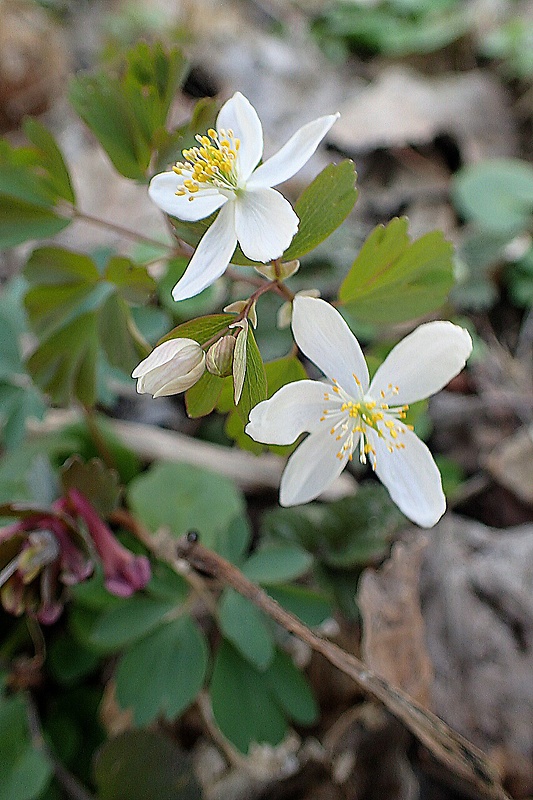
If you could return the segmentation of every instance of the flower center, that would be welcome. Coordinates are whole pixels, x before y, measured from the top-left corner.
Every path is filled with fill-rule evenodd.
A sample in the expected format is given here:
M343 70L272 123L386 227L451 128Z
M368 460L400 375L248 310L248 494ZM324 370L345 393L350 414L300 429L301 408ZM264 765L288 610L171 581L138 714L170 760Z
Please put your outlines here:
M334 405L325 409L320 420L333 423L330 433L340 443L337 458L342 459L346 456L352 461L354 448L359 444L359 456L361 463L365 464L369 460L374 470L376 466L376 453L368 431L374 431L377 436L385 440L388 452L393 453L406 447L400 439L407 429L412 430L413 426L403 423L409 406L392 406L386 401L389 395L395 396L399 391L398 387L388 385L387 392L381 391L380 402L364 394L359 379L353 375L359 391L359 397L355 398L343 390L335 380L332 389L333 394L324 393L324 400Z
M203 189L211 188L234 191L238 190L237 161L237 155L240 145L240 140L234 136L234 132L230 129L217 131L209 128L206 135L196 135L195 138L199 145L182 151L185 162L177 162L172 169L178 176L184 176L183 183L177 186L176 195L181 196L189 195L189 200L193 200L196 193Z

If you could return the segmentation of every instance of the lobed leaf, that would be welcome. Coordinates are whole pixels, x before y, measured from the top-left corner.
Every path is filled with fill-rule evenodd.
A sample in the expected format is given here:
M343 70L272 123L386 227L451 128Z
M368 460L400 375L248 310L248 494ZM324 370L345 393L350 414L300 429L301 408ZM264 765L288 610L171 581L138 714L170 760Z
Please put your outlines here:
M78 113L95 135L118 171L127 178L144 180L154 152L168 144L171 135L166 131L165 126L170 106L186 75L187 67L181 51L175 47L165 50L159 41L150 45L145 42L140 42L129 51L121 71L117 76L108 72L79 76L72 82L69 95L71 102Z
M339 300L359 321L393 323L418 317L440 306L445 300L453 284L453 248L440 231L430 232L414 242L410 241L407 231L408 223L407 218L395 218L386 226L378 225L367 239L339 290Z
M116 687L117 699L122 709L131 709L135 723L140 726L147 725L161 715L168 720L174 720L191 704L202 687L208 666L208 650L205 638L191 618L187 615L162 625L144 638L132 645L119 661L116 674Z
M234 645L243 657L259 670L264 671L274 659L274 640L264 615L248 600L231 589L227 589L222 596L219 608L219 622L220 628L226 639Z

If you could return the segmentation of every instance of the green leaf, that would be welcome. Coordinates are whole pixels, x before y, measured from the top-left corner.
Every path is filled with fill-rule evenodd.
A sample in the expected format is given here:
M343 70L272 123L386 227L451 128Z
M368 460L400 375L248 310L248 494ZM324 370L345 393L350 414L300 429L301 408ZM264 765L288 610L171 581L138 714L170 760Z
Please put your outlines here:
M73 396L80 400L85 406L93 406L96 398L96 365L98 350L97 325L97 315L92 313L82 315L43 341L28 360L28 370L37 384L59 405L68 405Z
M306 573L312 565L313 559L311 555L300 547L293 545L267 547L253 553L243 566L242 570L248 579L256 583L269 584L276 584L295 579Z
M68 635L63 634L53 640L47 650L47 666L54 679L65 686L74 685L94 671L99 663L98 656L86 649Z
M430 232L414 242L410 242L407 231L408 222L406 218L395 218L387 226L379 225L370 234L340 288L339 299L349 313L361 321L391 323L411 319L422 315L442 305L453 284L453 270L452 245L446 241L440 231Z
M354 207L358 194L355 183L357 177L352 160L346 160L337 165L328 165L303 192L295 206L295 211L300 220L299 229L283 257L285 261L299 258L312 250L338 228Z
M223 734L243 753L247 753L251 742L265 742L272 745L277 745L282 741L287 731L287 725L284 715L275 700L266 674L254 669L229 642L224 640L216 655L210 689L214 718Z
M70 224L70 219L59 216L51 210L11 197L7 197L0 194L0 250L11 248L30 240L47 238L56 235Z
M152 576L146 590L149 594L159 600L171 600L175 607L182 603L184 603L189 593L189 586L185 579L163 562L159 561L152 565Z
M294 664L291 658L285 653L277 651L274 659L267 672L267 676L272 693L281 706L291 719L300 724L310 725L317 721L319 710L311 689L306 679Z
M267 386L265 370L261 356L251 327L249 324L247 335L246 358L246 370L243 383L242 393L239 401L236 407L239 414L244 421L248 421L249 414L252 408L267 397Z
M307 379L307 374L302 364L296 356L291 355L276 360L265 363L265 369L268 388L266 397L270 397L283 386L287 384L298 380Z
M70 457L61 468L61 484L65 495L73 488L80 490L91 503L102 517L107 517L117 506L121 493L118 472L108 467L98 458L93 458L86 462L77 454Z
M526 162L515 159L496 159L467 166L460 170L455 176L452 190L452 194L455 205L466 218L474 221L485 230L495 234L516 234L530 227L533 210L533 166Z
M126 62L118 76L104 72L94 75L79 76L71 83L70 100L77 112L96 136L117 170L126 177L144 180L154 152L167 145L171 135L164 129L171 103L186 74L186 65L181 53L176 47L165 51L161 43L148 44L142 41L128 52Z
M146 303L155 292L157 287L155 280L148 273L146 267L136 264L129 259L121 256L113 256L109 260L104 271L104 277L117 288L118 292L122 298L132 304L141 304Z
M202 687L206 673L208 661L208 651L205 638L189 616L184 616L158 628L143 639L131 646L119 662L116 674L117 700L123 709L132 709L135 723L140 726L148 724L160 715L169 720L175 719L191 704Z
M129 308L122 298L113 293L108 296L101 307L98 317L98 336L102 349L111 365L120 369L128 375L132 372L139 362L149 354L150 350L149 346L141 341L141 337L134 324Z
M45 238L54 235L70 224L70 218L54 211L56 204L60 201L72 202L73 197L69 175L61 154L52 136L36 121L28 121L26 125L28 137L34 142L34 147L13 148L7 141L0 141L0 249L11 247L32 239Z
M206 316L183 323L176 327L161 339L159 343L175 338L190 338L202 345L210 339L228 328L228 325L235 320L235 315L231 314L219 314Z
M331 602L326 594L298 585L269 585L267 589L270 596L284 608L299 618L302 622L310 627L317 627L333 616L333 608Z
M0 356L0 429L3 442L8 449L18 447L24 439L27 419L31 417L42 418L46 408L43 398L27 373L22 360L21 343L21 335L26 334L26 323L24 310L14 281L4 289L0 299L0 338L2 345Z
M72 81L69 92L69 99L75 110L96 137L106 152L117 171L126 177L132 179L143 180L149 163L151 151L143 140L137 128L132 110L118 82L105 74L93 75L79 75Z
M239 651L241 655L258 669L264 671L271 662L274 656L274 643L273 638L264 616L250 601L231 589L227 589L222 596L219 608L219 622L222 633Z
M215 407L218 401L225 382L232 379L218 377L206 371L200 380L187 391L185 395L185 400L188 417L196 418L208 415Z
M32 745L28 729L28 711L25 697L19 694L9 698L0 698L0 759L2 780L0 782L0 800L34 800L44 791L52 775L52 766L41 752Z
M107 741L97 752L94 763L94 777L100 800L186 800L201 800L202 794L195 778L190 757L180 749L172 739L157 731L133 730L124 732L117 737Z
M314 555L317 560L331 566L348 569L355 565L366 566L385 555L392 535L404 524L404 518L394 505L384 487L374 483L360 485L357 495L327 504L312 503L300 508L278 508L265 515L263 519L262 536L297 543Z
M198 530L202 543L225 556L226 533L230 525L244 510L243 497L231 481L215 473L185 464L157 464L131 482L128 491L128 502L133 512L145 526L154 532L164 526L177 537L185 535L189 530Z
M111 652L121 649L144 636L159 626L166 616L176 609L176 605L174 600L160 601L147 597L131 597L123 603L112 607L102 614L92 629L90 636L90 643L101 652L107 651Z
M25 119L23 125L25 134L39 152L40 163L47 173L47 180L56 196L75 205L76 199L69 171L61 153L53 136L37 119L31 117Z
M25 297L25 304L30 322L40 338L40 343L28 363L29 370L40 387L49 392L56 403L65 405L73 396L85 404L95 404L97 357L101 347L110 364L121 369L128 374L147 353L148 349L137 329L124 296L138 300L147 295L154 285L145 269L124 258L111 258L102 275L93 260L86 255L55 247L43 247L34 251L25 267L25 276L30 285ZM78 367L83 362L83 371Z

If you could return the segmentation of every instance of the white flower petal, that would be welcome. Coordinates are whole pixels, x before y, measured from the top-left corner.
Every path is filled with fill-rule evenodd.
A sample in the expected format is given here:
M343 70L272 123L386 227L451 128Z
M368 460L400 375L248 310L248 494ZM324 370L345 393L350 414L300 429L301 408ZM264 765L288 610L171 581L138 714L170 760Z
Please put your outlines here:
M186 221L197 221L211 215L228 200L217 191L206 189L194 195L189 194L181 196L176 195L176 191L181 181L179 176L171 171L158 174L153 177L148 188L149 196L156 205L165 212L170 215Z
M317 381L303 380L285 385L269 399L261 402L250 411L250 420L245 429L246 433L256 441L271 444L285 445L293 442L304 432L312 432L324 425L329 429L330 425L326 422L320 422L324 409L324 393L331 392L331 386Z
M234 202L228 202L221 210L218 216L203 236L183 276L174 287L172 293L174 299L178 301L195 296L218 279L225 271L236 247L237 239L235 232L234 213Z
M393 454L388 451L386 441L378 436L371 430L367 430L367 435L376 452L376 473L387 489L392 499L403 513L419 526L429 528L436 524L445 511L446 503L442 487L440 473L427 446L410 430L406 428L405 433L400 434L397 441L405 445L404 449L394 449Z
M430 396L441 390L454 377L462 370L472 350L472 339L465 329L446 321L435 321L421 325L396 345L375 374L369 392L372 397L377 396L381 390L387 395L386 400L391 405L410 404ZM389 384L399 389L391 401Z
M150 371L165 364L170 361L181 352L191 348L198 349L199 345L196 341L186 338L177 338L168 340L157 346L153 349L149 356L139 363L132 373L132 378L138 378L144 375Z
M295 299L293 305L292 327L295 340L302 352L332 381L336 381L350 395L358 397L358 390L354 375L359 379L363 393L367 390L369 377L365 359L357 340L340 314L328 303L320 299L298 295Z
M235 137L240 140L240 147L238 153L238 163L239 179L246 181L261 158L263 151L263 137L262 126L256 111L248 100L240 92L236 92L222 107L216 121L216 130L232 130Z
M314 499L330 486L343 470L348 460L347 454L339 460L337 456L339 448L335 436L331 435L328 426L322 430L312 433L303 441L289 458L281 480L279 501L281 506L290 506L309 502Z
M170 377L167 382L162 385L153 392L146 388L145 391L152 393L154 398L176 394L185 391L197 383L205 371L205 354L203 360L185 375L181 375L174 377Z
M249 186L260 187L271 187L286 181L299 171L314 153L321 141L340 115L336 114L319 118L301 127L275 155L268 159L254 171L250 179Z
M265 263L282 255L291 243L292 239L298 228L299 221L290 204L280 193L273 189L266 189L246 190L243 195L235 200L235 226L238 240L244 254L252 260Z

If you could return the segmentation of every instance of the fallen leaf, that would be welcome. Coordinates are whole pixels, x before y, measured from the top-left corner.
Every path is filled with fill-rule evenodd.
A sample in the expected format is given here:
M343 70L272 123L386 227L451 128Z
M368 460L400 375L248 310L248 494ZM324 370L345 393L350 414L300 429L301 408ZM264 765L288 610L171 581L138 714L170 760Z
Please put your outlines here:
M376 81L354 95L340 107L341 116L329 135L329 141L348 154L364 153L381 148L398 148L429 143L437 136L447 134L457 141L464 164L484 158L510 156L516 153L517 139L510 111L510 100L496 79L480 70L462 74L431 78L424 77L407 68L395 66L384 69Z

